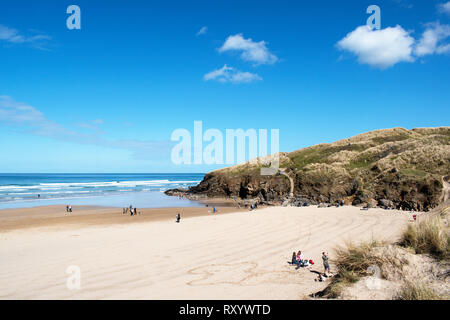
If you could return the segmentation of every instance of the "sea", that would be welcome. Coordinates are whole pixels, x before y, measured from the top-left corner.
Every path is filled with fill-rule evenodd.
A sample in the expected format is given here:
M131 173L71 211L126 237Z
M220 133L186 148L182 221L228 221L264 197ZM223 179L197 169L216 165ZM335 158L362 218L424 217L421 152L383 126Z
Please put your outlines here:
M127 174L118 173L98 174L66 174L62 173L54 174L0 174L0 209L19 208L53 205L81 205L96 206L119 207L123 208L132 205L139 208L183 207L190 206L201 206L198 202L166 196L163 191L174 188L185 188L196 185L203 179L204 173L171 173Z

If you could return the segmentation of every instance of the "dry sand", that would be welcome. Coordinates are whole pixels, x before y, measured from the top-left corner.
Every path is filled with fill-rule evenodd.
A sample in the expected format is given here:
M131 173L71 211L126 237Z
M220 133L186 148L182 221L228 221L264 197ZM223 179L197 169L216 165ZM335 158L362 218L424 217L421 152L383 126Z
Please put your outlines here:
M262 208L252 212L245 210L230 214L224 214L238 209L220 208L220 214L212 215L210 208L154 209L144 210L143 214L135 217L123 216L120 209L96 208L76 208L70 216L65 214L61 207L53 207L0 211L0 299L301 299L324 288L326 284L314 281L317 275L306 268L297 270L287 263L293 251L302 250L305 257L316 261L311 271L322 271L321 252L325 250L333 257L331 249L347 240L359 241L373 238L394 241L411 218L409 213L376 209L365 211L355 207L346 206L338 208L296 207L276 207ZM67 283L70 274L66 273L68 266L78 266L81 273L81 289L68 290ZM174 223L174 214L180 210L183 218L180 224Z

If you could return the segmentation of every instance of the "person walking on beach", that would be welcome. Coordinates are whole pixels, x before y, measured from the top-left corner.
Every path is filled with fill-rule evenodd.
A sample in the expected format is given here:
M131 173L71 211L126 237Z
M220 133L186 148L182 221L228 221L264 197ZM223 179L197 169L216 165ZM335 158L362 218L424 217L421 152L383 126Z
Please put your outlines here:
M328 254L326 252L322 252L322 256L324 268L324 274L327 275L327 272L330 273L330 268L328 260Z
M134 215L137 215L137 208L134 208Z
M176 218L176 223L180 223L180 221L181 217L179 213L177 213Z

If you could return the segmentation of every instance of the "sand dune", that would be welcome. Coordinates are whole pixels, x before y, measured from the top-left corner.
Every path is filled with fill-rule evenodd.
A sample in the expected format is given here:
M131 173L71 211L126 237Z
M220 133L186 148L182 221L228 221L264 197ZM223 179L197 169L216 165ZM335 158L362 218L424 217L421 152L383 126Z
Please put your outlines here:
M254 211L212 216L199 216L185 219L179 224L167 220L127 224L116 224L74 228L26 229L0 233L0 299L222 299L298 299L324 288L325 284L314 281L316 274L306 269L295 270L288 262L294 250L302 250L307 258L311 258L317 262L313 269L322 272L321 251L329 250L332 259L332 248L346 240L359 241L373 237L394 240L410 218L410 213L373 209L364 212L355 207L328 208L306 207L302 208L286 207L271 207ZM66 283L69 276L65 271L72 265L79 267L81 272L81 289L68 290Z

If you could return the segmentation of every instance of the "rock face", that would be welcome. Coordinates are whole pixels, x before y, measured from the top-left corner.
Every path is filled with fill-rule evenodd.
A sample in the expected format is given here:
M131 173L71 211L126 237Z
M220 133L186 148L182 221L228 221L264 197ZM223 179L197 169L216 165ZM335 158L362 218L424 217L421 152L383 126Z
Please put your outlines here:
M200 184L190 189L190 192L206 194L208 196L231 197L240 197L241 199L252 198L258 198L263 201L277 201L282 199L289 191L290 186L286 178L279 175L271 176L262 176L258 174L252 175L242 175L218 174L214 172L206 175Z
M409 130L398 128L373 131L329 144L321 144L288 153L280 153L280 166L286 175L279 174L263 177L260 173L262 159L208 173L200 184L185 191L191 195L201 195L209 197L238 197L243 199L258 198L261 202L280 204L289 198L290 203L295 206L323 203L335 204L343 201L347 204L421 210L428 210L438 205L443 199L443 191L444 183L450 174L450 127L422 128ZM291 183L286 174L291 178L294 184L294 197L289 197Z

